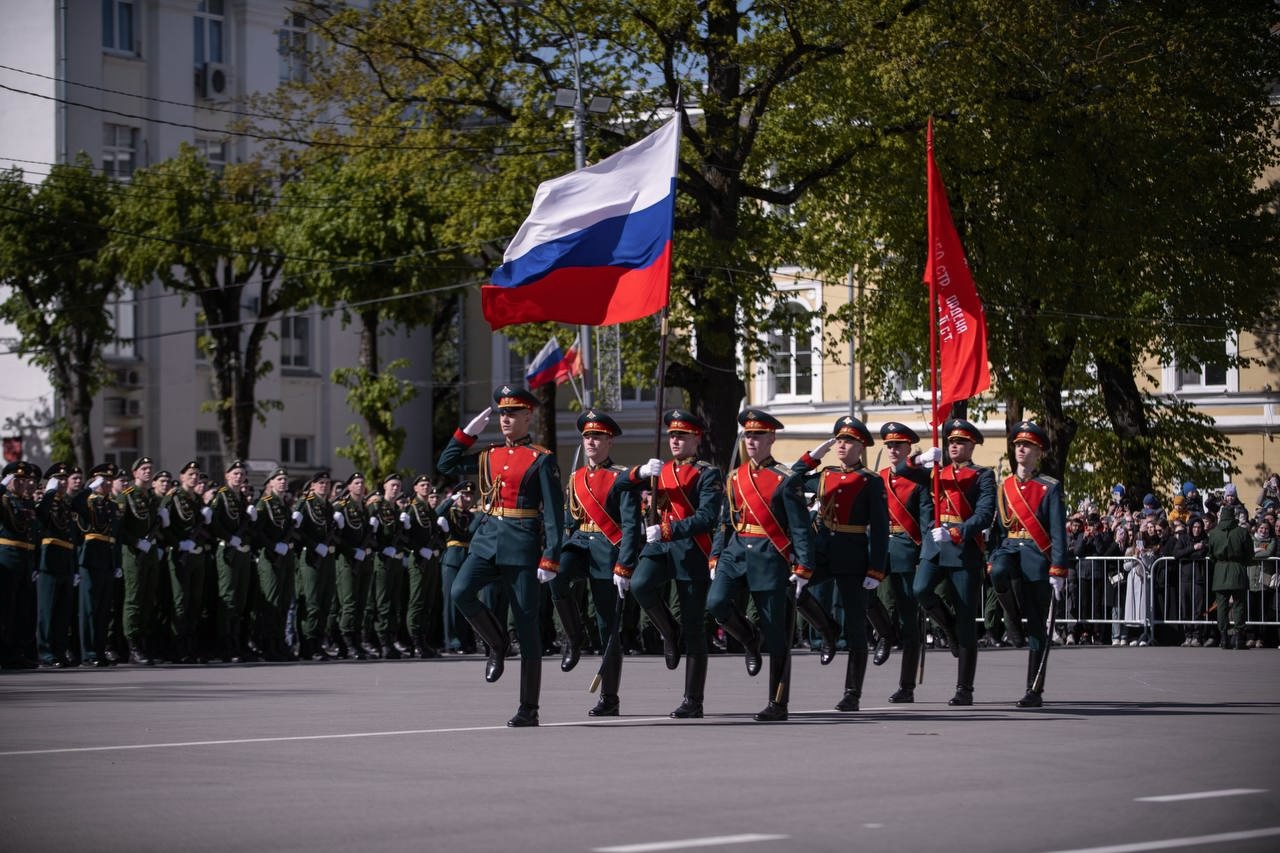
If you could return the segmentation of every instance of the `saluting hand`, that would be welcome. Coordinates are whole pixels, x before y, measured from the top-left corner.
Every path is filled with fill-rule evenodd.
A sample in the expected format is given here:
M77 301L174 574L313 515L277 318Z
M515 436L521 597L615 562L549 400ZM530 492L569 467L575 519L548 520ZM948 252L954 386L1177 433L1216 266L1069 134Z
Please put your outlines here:
M835 443L836 439L833 437L826 440L813 449L809 451L808 455L816 461L821 459Z
M489 407L474 418L463 428L463 432L469 436L473 437L478 437L485 429L490 419L493 407Z

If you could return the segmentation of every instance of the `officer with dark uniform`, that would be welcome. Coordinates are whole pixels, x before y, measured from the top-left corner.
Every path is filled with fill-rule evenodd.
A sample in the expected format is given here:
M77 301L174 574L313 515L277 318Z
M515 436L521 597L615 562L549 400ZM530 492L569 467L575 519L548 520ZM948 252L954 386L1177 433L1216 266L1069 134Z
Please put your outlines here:
M347 479L343 496L333 504L333 518L338 530L338 555L336 578L340 611L339 627L341 639L338 649L338 657L350 656L360 660L368 659L369 652L362 643L361 624L365 610L373 569L372 549L373 538L365 505L365 478L358 470Z
M451 589L459 571L468 554L473 527L478 517L472 510L474 499L474 484L469 481L459 485L452 495L437 507L437 526L445 536L444 551L441 559L443 623L445 648L453 652L462 653L474 650L474 641L467 621L458 618L458 611L452 600Z
M933 504L928 471L910 462L910 449L920 439L915 431L898 422L888 422L879 429L889 464L879 472L884 488L889 524L887 548L888 583L881 586L878 592L889 596L894 606L886 609L896 614L897 630L903 649L898 690L888 698L891 703L913 703L921 645L918 608L913 589L913 580L919 560L923 535L933 526ZM880 664L888 657L887 647L883 654L880 646L888 646L889 629L876 628L881 637L876 650L875 663Z
M773 459L771 452L777 430L784 427L778 419L760 409L748 409L739 414L747 460L729 475L726 491L728 497L709 563L713 576L707 607L724 629L745 647L748 674L755 676L761 667L761 638L733 602L743 587L750 591L763 622L765 646L769 654L769 697L767 707L755 715L757 722L785 721L788 717L791 636L790 597L799 593L812 577L813 560L809 516L800 480Z
M212 510L205 507L194 490L201 472L198 462L191 460L179 470L179 486L161 499L162 519L168 518L160 533L168 551L168 567L173 606L171 627L176 659L185 664L197 659L196 627L203 605L205 559L203 555L201 528L206 524L205 515L212 517Z
M304 486L305 496L297 505L295 510L299 517L298 534L303 551L298 568L297 615L300 655L303 660L324 661L331 659L324 649L324 634L328 619L328 611L335 589L335 563L334 542L337 529L333 510L328 499L331 483L330 471L322 470L314 474Z
M974 465L971 460L975 445L982 443L983 435L973 424L963 419L951 419L944 426L947 445L947 461L943 465L938 447L925 451L920 458L932 469L940 494L937 511L941 525L930 529L913 585L913 592L920 606L945 632L952 652L958 659L957 691L948 704L955 706L972 706L977 655L976 618L981 601L981 579L984 538L995 511L995 477L991 469ZM944 578L950 586L956 613L951 612L935 590Z
M406 547L408 554L408 604L406 621L413 654L421 658L437 657L434 641L438 634L429 642L428 637L433 635L429 630L439 606L441 581L440 560L443 549L443 540L432 501L439 498L429 475L424 473L419 475L413 482L414 495L407 509L410 521Z
M259 553L257 571L260 592L257 617L258 642L268 661L292 660L292 652L284 647L285 616L293 595L295 522L284 500L288 482L287 469L278 466L266 478L263 493L252 512L254 541Z
M592 716L619 716L619 681L623 659L620 641L608 641L620 628L618 621L625 592L620 582L635 571L642 537L639 503L635 494L619 479L626 469L614 465L610 453L614 439L623 432L614 419L607 414L593 409L580 414L576 426L581 435L585 465L574 472L567 490L568 537L563 544L557 573L539 568L540 579L550 573L551 598L564 626L566 636L560 669L568 673L578 662L584 638L583 624L570 586L578 580L587 580L594 603L599 636L609 652L601 665L601 692L598 704L587 712Z
M1018 707L1041 707L1045 665L1049 643L1046 622L1052 597L1061 599L1065 589L1068 560L1065 510L1060 483L1056 479L1037 473L1037 465L1050 444L1047 433L1034 422L1024 420L1013 427L1015 471L1001 482L997 495L998 514L995 541L1000 543L990 554L990 576L995 593L1006 614L1006 621L1011 630L1026 618L1029 653L1025 695L1016 703Z
M848 617L845 626L848 657L843 695L834 708L840 711L858 711L868 658L865 615L868 611L868 597L885 577L888 519L882 480L862 462L863 451L874 442L862 420L846 415L834 422L833 438L803 456L792 468L801 490L817 494L820 507L813 534L814 583L833 577ZM802 588L796 602L800 612L816 626L831 620L819 603ZM834 441L838 465L829 465L811 474Z
M67 633L72 611L73 577L75 573L75 550L79 535L70 503L66 496L66 479L71 467L64 463L55 463L46 472L47 482L42 496L36 508L36 515L40 530L36 585L37 612L36 629L37 663L42 667L63 668L67 666Z
M712 535L720 517L724 494L724 478L719 469L696 457L707 425L687 410L671 409L663 415L672 459L665 463L655 458L620 475L618 481L635 492L651 489L658 523L645 525L645 543L633 574L623 567L615 568L616 584L629 590L662 636L667 668L678 668L681 647L685 655L685 688L682 704L669 715L674 718L702 718L708 649L705 627L708 593L711 583L708 561L713 547ZM678 628L663 598L670 582L674 581L681 616Z
M367 507L370 525L374 535L375 560L372 583L372 593L375 613L374 632L380 645L382 659L399 659L401 655L395 645L399 630L399 601L407 579L404 562L410 521L409 515L400 509L398 502L402 488L402 480L397 472L386 476L382 482L382 491Z
M113 573L115 569L116 528L118 508L110 496L113 481L117 473L116 466L110 462L91 468L88 486L76 494L71 503L81 535L81 542L77 554L78 558L82 663L87 666L107 667L113 663L107 654Z
M242 640L242 622L246 618L254 558L251 553L252 521L248 513L249 507L243 492L246 469L242 460L234 460L226 467L224 484L217 489L209 506L212 511L210 529L217 541L218 630L223 660L229 663L240 663L250 654Z
M147 646L154 621L159 564L156 543L159 501L152 488L153 460L143 455L132 464L133 482L116 497L119 513L118 537L123 546L122 561L124 580L123 626L126 641L130 649L130 662L141 665L154 665L154 656Z
M482 517L470 543L469 553L452 587L452 598L478 635L490 646L485 679L493 683L502 675L509 639L491 611L477 597L484 586L498 579L507 590L514 613L521 652L520 707L507 725L517 727L538 725L542 649L539 624L540 591L536 569L557 570L562 543L564 506L558 464L552 450L533 444L528 429L537 400L529 391L504 385L493 394L505 443L491 446L477 455L466 455L487 424L492 408L487 409L454 434L438 460L437 469L446 474L479 474Z

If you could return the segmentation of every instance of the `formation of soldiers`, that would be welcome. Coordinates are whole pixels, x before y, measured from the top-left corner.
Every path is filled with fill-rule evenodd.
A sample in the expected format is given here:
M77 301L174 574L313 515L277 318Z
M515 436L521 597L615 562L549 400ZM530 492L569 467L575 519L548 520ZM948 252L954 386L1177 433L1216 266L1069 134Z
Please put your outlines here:
M921 613L928 615L956 658L957 682L949 705L972 705L984 573L990 581L1010 635L1030 649L1023 708L1041 705L1049 646L1051 597L1061 597L1066 577L1065 519L1060 485L1036 470L1049 438L1031 421L1015 427L1016 470L1002 482L970 458L983 434L962 418L944 425L945 447L911 453L920 436L901 423L885 423L879 431L890 465L873 472L862 461L873 435L857 417L838 418L830 437L787 468L771 456L779 419L756 408L738 415L746 458L727 475L698 456L705 423L688 411L673 409L663 416L671 456L628 468L614 464L610 448L621 430L608 414L588 410L577 419L585 463L563 488L554 452L531 442L530 423L538 401L525 389L502 386L490 407L456 432L436 462L439 473L467 479L446 499L423 474L408 497L398 474L385 478L372 496L359 472L336 486L327 471L314 475L291 502L285 469L272 471L258 500L248 498L245 465L233 461L215 489L192 461L173 479L143 456L125 473L103 464L84 476L64 464L43 473L25 461L8 465L0 489L0 666L110 665L123 656L142 666L163 659L185 662L306 659L435 656L437 636L456 650L472 630L486 655L485 679L497 682L517 647L520 660L519 704L510 727L537 726L545 630L543 584L564 630L560 669L574 670L588 642L576 583L588 586L602 650L594 717L619 715L624 612L633 601L661 636L666 666L675 671L684 660L684 691L672 718L702 717L709 647L708 616L743 649L748 676L767 670L767 702L756 721L786 721L797 613L821 636L820 662L830 664L842 639L849 652L837 711L858 711L869 654L867 622L876 630L875 665L902 646L899 686L889 702L913 703L922 649ZM836 587L846 615L842 627L809 587ZM503 440L472 453L495 411Z

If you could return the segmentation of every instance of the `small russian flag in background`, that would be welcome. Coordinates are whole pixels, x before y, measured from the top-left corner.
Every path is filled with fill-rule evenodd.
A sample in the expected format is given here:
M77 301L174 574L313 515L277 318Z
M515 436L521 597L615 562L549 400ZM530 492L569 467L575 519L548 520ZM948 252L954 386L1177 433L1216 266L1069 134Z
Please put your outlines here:
M516 323L551 321L582 325L608 325L639 319L663 309L668 299L680 119L678 115L655 133L592 166L543 182L537 189L530 214L504 252L504 262L482 289L482 312L494 330Z
M563 353L554 335L534 358L526 375L527 385L531 390L554 381L559 385L569 380L571 376L580 376L582 372L582 365L578 342L576 338L572 347Z

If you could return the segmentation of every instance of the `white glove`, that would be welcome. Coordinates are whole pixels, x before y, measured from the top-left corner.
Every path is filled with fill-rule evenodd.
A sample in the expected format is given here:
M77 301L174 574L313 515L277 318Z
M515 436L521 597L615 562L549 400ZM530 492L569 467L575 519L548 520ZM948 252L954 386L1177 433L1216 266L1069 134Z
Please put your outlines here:
M161 507L156 511L163 527L167 528L170 523L170 515L168 509L164 507Z
M392 546L387 546L382 549L381 553L385 556L390 558L396 556L397 550Z
M709 568L709 579L714 582L716 573L716 568L713 566Z
M55 477L48 480L45 488L45 492L55 491L61 485L61 480Z
M808 455L815 460L820 460L834 444L836 439L832 437L823 442L813 449L809 451Z
M450 532L450 526L446 517L442 516L437 519L437 525L441 530L443 532L447 534Z
M287 543L283 542L279 542L274 545L274 550L276 554L281 556L285 555L288 551L288 547Z
M920 452L917 457L916 461L917 465L927 468L932 468L942 460L942 453L941 448L935 447Z
M319 543L314 546L314 552L320 557L325 557L329 552L329 548L327 544L323 543Z
M930 529L929 535L933 542L939 544L951 542L951 537L947 528L939 526Z
M872 577L868 576L864 577L863 586L864 589L870 591L875 590L880 585L881 581Z
M354 554L354 558L358 563L364 560L366 556L366 550L363 548L356 548Z
M291 518L295 525L301 524L303 517L300 511L295 510L291 515Z
M661 471L663 463L659 459L651 458L640 467L639 472L640 476L649 478L658 476Z
M206 524L211 523L213 515L213 511L211 507L207 506L201 507L201 515Z
M228 545L232 548L238 549L242 543L241 538L237 535L232 535L228 541Z
M399 519L402 525L406 530L410 528L410 517L407 512L403 512L399 515Z
M463 428L463 432L469 436L473 437L477 437L483 432L489 421L492 411L492 407L488 407L471 421Z
M39 571L34 569L31 573L31 582L34 583L38 582Z
M1065 578L1060 576L1050 576L1049 580L1053 593L1053 597L1059 600L1063 598L1065 591Z
M253 520L255 523L258 517L258 512L256 504L251 504L246 508L246 513L252 522Z
M662 529L660 525L650 525L646 527L646 543L657 543L662 541Z
M1122 581L1122 576L1119 572L1110 577L1110 583L1114 586L1118 585Z
M345 528L345 515L342 511L333 512L333 518L334 522L340 530Z
M799 598L804 588L810 581L794 573L790 575L789 581L794 584L796 597Z
M123 572L122 567L117 567L113 574L114 579L119 579L123 578Z
M626 592L631 588L631 579L614 573L613 578L613 582L618 591L619 597L625 597Z
M0 484L7 488L10 485L14 478L14 474L10 474L4 476L3 480L0 480Z
M434 553L429 547L424 547L418 550L419 555L424 559L431 559Z
M88 489L91 491L95 491L103 484L104 480L102 477L99 476L92 479L88 485Z
M78 572L72 576L72 583L73 587L79 587L81 580L80 574Z
M195 541L188 539L182 539L177 546L180 553L189 553L193 551L195 547Z
M371 529L375 531L378 530L381 525L380 518L376 515L370 517L369 521Z
M537 576L539 583L546 583L552 580L556 575L556 573L546 569L538 568L537 571Z
M152 544L148 539L140 539L137 543L137 550L145 554L151 550Z

